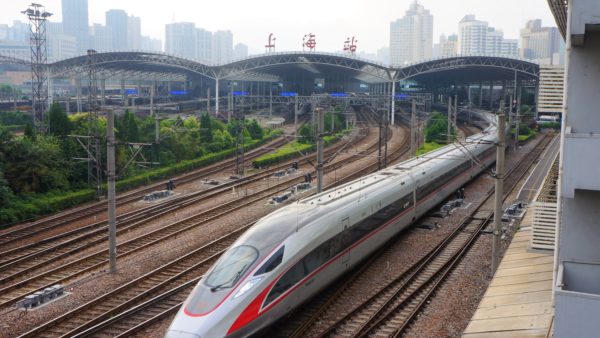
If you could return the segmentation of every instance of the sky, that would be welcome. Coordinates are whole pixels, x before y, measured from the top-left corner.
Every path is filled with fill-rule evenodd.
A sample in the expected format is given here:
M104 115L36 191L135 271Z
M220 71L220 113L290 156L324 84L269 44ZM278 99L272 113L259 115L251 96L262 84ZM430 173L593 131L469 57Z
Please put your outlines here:
M88 0L90 23L105 23L105 12L110 9L124 9L128 14L141 17L141 34L164 40L165 24L175 22L194 22L196 26L210 31L231 30L234 37L234 44L240 42L248 45L251 54L262 53L269 34L274 33L277 51L302 50L302 37L310 32L316 35L317 51L331 52L340 51L346 38L354 36L357 40L358 51L375 53L377 49L389 45L389 28L390 22L402 17L414 0L310 0L294 1L260 0L249 1L237 0L167 0ZM450 35L457 32L458 23L466 14L475 14L477 19L487 21L491 26L504 31L504 38L519 39L519 30L531 19L542 19L543 26L556 26L546 0L418 0L434 16L434 43L438 42L440 34ZM32 0L1 0L0 23L10 23L14 20L25 21L25 17L21 12L30 4ZM49 21L62 21L61 0L39 0L53 14Z

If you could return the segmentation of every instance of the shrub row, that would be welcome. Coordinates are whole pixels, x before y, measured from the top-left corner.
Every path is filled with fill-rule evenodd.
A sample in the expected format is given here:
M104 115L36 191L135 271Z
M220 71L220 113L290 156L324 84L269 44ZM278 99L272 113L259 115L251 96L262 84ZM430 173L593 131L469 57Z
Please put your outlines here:
M95 190L91 189L83 189L78 191L68 192L52 193L24 196L13 199L8 207L0 208L0 229L14 223L34 219L42 215L54 213L63 209L67 208L93 200L95 196Z
M78 191L29 195L17 197L12 200L9 206L0 208L0 228L6 227L12 224L34 219L43 215L49 214L87 202L94 200L95 196L95 189L83 189ZM231 148L215 153L208 154L199 158L180 162L171 166L153 169L137 175L116 182L116 187L117 191L121 191L143 185L200 167L214 163L224 159L231 155L235 154L236 148ZM249 150L257 147L281 134L281 130L273 131L261 140L254 140L245 144L245 150ZM106 191L106 185L102 186Z
M419 156L429 152L431 152L441 147L445 146L445 144L441 144L436 142L425 142L417 151L417 156Z
M314 151L316 148L316 144L304 144L295 141L278 150L273 153L264 155L258 158L252 162L253 167L257 169L271 165L283 162L290 159L302 156L302 153L306 153ZM344 131L333 135L328 135L323 137L325 147L335 142L349 131Z

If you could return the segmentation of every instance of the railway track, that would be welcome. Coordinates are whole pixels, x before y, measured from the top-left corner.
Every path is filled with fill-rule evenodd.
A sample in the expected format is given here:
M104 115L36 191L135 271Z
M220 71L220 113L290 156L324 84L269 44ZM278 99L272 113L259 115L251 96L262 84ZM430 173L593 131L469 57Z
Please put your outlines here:
M303 177L295 177L280 182L270 187L257 191L254 195L241 197L204 211L180 221L173 223L118 244L117 249L119 259L125 257L168 239L178 236L186 232L204 225L218 217L222 217L234 211L278 193L289 189L290 185L302 182ZM106 266L108 258L108 250L101 250L81 258L4 287L0 291L0 308L7 307L26 295L58 283L66 284L86 273L97 270ZM355 156L360 156L360 153L326 166L327 171L336 169L353 160ZM372 151L374 146L370 146L366 151Z
M16 227L0 233L0 245L5 246L8 244L48 231L105 211L107 210L107 206L106 201L101 201L73 209L67 212L47 217L21 227ZM173 178L175 184L178 185L184 184L197 179L227 170L234 167L236 159L234 158L213 164ZM139 200L146 194L150 192L163 189L165 185L166 181L150 184L142 188L120 194L117 198L117 204L124 205ZM250 159L256 158L271 151L276 148L281 146L288 142L284 138L280 138L265 146L249 152L246 156Z
M101 221L34 243L3 252L0 261L0 285L16 280L25 278L25 274L44 267L53 261L71 256L83 250L104 242L106 239L107 225L106 221ZM160 204L124 214L117 218L117 235L125 233L145 224L151 218L162 216L180 209L203 202L229 191L231 187L239 188L254 183L270 176L275 172L289 167L291 161L253 175L247 176L239 180L227 182L216 187L171 199ZM344 145L337 145L326 152L330 155Z
M181 303L187 296L193 287L202 276L187 275L169 278L172 282L179 281L171 285L171 289L161 288L165 292L159 293L156 287L150 288L146 287L147 291L142 294L122 305L113 305L109 311L106 306L99 305L102 300L114 297L121 299L125 298L122 294L124 290L117 291L100 297L97 302L93 301L80 307L33 330L24 335L25 337L36 336L45 336L44 332L48 332L49 336L79 336L98 335L100 330L102 335L119 336L127 336L164 316L177 310ZM343 179L348 180L356 177L359 173L354 173ZM95 311L96 316L90 320L90 315L85 315L90 311ZM236 232L235 238L247 228L241 230ZM131 282L127 287L132 288L137 283ZM135 305L142 297L147 300ZM126 311L124 307L130 307ZM196 269L199 275L200 270ZM147 275L147 279L152 278ZM86 323L81 325L82 321Z
M106 221L100 221L33 243L5 251L0 254L0 286L8 282L19 279L24 279L27 273L47 266L50 262L70 256L100 243L106 240L106 230L108 225ZM117 234L125 233L145 224L148 219L161 216L188 206L196 204L228 191L230 187L240 188L268 177L275 172L287 168L293 160L253 175L247 176L239 180L227 182L213 188L166 200L165 202L117 216ZM326 150L326 155L330 156L346 146L355 144L361 139L357 139L345 144L341 142ZM306 158L299 162L309 162ZM367 130L364 136L368 136L368 128Z
M440 244L433 249L401 275L391 281L367 300L347 314L329 325L327 329L320 333L317 337L396 337L402 335L415 317L426 304L429 298L459 263L481 232L488 224L493 215L491 211L483 210L482 207L492 199L494 189L491 189L485 198L480 201L472 214L464 219L462 223ZM504 184L509 187L504 196L508 196L532 165L551 139L546 135L530 153L511 170ZM299 329L289 336L294 337L302 337L311 325L338 299L350 296L350 286L336 295L337 299L330 299Z

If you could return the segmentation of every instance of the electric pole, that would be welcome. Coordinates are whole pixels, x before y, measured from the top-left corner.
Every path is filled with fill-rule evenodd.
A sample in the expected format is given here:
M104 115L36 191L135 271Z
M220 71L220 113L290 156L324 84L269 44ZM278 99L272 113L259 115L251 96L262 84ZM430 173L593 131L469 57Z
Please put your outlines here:
M413 98L412 102L411 117L411 134L410 138L411 142L411 157L416 155L416 127L417 129L416 120L416 102Z
M504 102L501 100L500 107L500 111L498 115L498 129L497 127L498 139L496 160L495 185L495 197L494 220L492 256L492 275L494 274L499 264L500 254L500 244L502 225L502 213L504 173L505 145L505 116L503 112Z
M323 140L324 128L324 113L322 108L315 108L317 115L317 160L317 193L322 192L323 188L323 150L324 144Z
M109 265L111 273L116 273L117 269L116 262L116 212L115 183L116 176L115 171L115 146L114 123L114 111L110 109L108 110L107 133L107 153L108 199L109 248Z
M447 144L450 144L451 142L451 132L452 112L452 98L450 95L448 98L448 113L447 120L448 118L447 125Z

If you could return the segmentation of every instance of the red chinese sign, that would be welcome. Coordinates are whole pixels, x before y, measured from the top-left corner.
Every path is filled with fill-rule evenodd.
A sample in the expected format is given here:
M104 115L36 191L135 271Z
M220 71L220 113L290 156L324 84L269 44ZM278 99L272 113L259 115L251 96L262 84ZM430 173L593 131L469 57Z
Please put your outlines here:
M349 38L345 41L343 50L352 54L354 54L356 51L357 47L356 42L357 44L358 40L356 40L354 36L351 39Z
M309 51L313 51L315 49L316 45L316 35L311 33L308 34L303 37L303 42L302 47L303 45L303 50L306 48L310 49L309 50Z
M273 33L270 33L268 39L268 44L266 45L265 46L267 52L271 52L275 50L275 43L276 39L273 35Z

